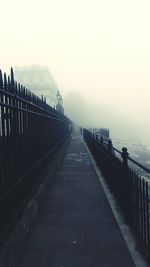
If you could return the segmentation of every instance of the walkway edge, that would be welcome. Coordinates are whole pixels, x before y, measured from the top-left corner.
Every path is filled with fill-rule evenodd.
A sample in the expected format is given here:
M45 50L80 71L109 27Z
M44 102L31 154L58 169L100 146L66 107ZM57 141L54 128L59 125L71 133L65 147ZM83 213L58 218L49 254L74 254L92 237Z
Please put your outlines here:
M1 248L0 255L0 267L15 267L19 258L19 257L23 250L25 240L37 215L41 205L47 195L48 189L54 177L60 166L61 161L63 157L68 146L69 140L70 142L70 136L63 144L60 148L56 155L54 159L49 165L46 170L46 172L42 175L44 176L43 183L41 183L39 187L34 196L26 206L25 208L22 216L15 227L12 231L8 239L4 244L3 248ZM51 176L51 179L49 179L49 176Z
M87 144L83 141L84 143L91 160L94 167L96 173L104 191L109 204L111 208L119 227L122 233L124 239L127 245L129 251L134 262L136 266L137 267L149 267L145 260L140 253L136 248L136 242L134 237L129 227L124 221L124 219L120 211L115 198L112 193L111 193L107 184L105 180L92 155L89 149L88 148Z

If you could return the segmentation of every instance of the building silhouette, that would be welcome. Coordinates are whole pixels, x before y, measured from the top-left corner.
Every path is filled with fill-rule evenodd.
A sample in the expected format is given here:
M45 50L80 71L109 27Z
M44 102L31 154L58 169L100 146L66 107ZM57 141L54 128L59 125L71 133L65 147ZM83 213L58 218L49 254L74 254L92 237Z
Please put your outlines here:
M40 97L42 97L42 94L45 98L46 96L46 101L50 106L55 107L57 103L57 95L58 89L56 84L48 68L49 67L45 67L36 65L31 65L33 66L25 67L16 67L14 70L15 78L17 81L25 86L36 95Z

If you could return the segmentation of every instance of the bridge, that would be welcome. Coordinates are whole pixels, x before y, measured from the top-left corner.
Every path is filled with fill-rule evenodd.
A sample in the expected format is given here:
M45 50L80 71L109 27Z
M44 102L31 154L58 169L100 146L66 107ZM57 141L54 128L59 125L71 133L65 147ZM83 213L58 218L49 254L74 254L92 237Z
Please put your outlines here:
M85 129L76 129L71 121L61 113L47 105L45 98L40 99L24 87L15 81L12 68L10 78L0 72L0 197L0 266L7 267L28 267L32 266L41 267L86 267L90 266L99 267L121 267L146 266L150 259L150 191L149 180L139 174L139 168L150 174L150 170L130 158L125 147L120 151L113 147L111 140L107 141ZM129 238L123 229L128 227L134 237L136 249L130 246ZM137 261L142 261L142 265L137 265ZM122 224L118 216L123 218ZM142 258L136 260L137 255Z

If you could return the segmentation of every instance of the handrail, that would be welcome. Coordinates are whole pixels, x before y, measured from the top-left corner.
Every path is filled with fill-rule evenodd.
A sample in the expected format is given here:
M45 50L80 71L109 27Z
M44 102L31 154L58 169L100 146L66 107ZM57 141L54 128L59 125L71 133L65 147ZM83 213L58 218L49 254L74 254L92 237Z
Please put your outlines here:
M144 166L140 163L129 157L128 158L129 160L140 167L141 168L149 173L150 173L150 169L148 169L148 168Z
M42 102L40 103L45 104L48 106L48 109L43 108L45 107L39 106L39 105L32 102L33 101L31 98L31 101L26 100L28 99L24 99L24 98L19 96L19 95L11 93L11 92L5 90L5 88L2 89L0 86L0 94L6 94L4 95L9 96L13 98L15 97L18 101L21 101L26 104L31 105L32 105L32 107L38 108L40 110L56 116L59 117L63 117L57 112L58 111L52 108L52 107L47 105L46 103ZM0 103L2 104L5 104L6 105L5 101L4 103ZM42 101L41 99L38 100ZM50 110L51 108L51 112Z
M149 173L150 173L150 169L148 169L148 168L144 166L140 163L128 156L127 157L128 161L129 160L141 168ZM112 147L112 149L122 155L122 152L117 149L114 147Z
M125 154L126 159L130 161L141 168L142 169L148 173L150 173L150 169L144 166L140 163L128 156L127 149L126 151L126 156ZM112 149L117 152L118 152L122 157L124 152L122 150L122 152L116 148L112 145L111 144L111 149ZM111 141L111 140L110 138L108 143L107 141L103 141L103 138L97 140L101 140L102 145L103 144L107 144L105 145L109 146L109 141L110 143ZM94 135L95 137L95 134Z
M149 262L150 259L150 197L150 180L146 177L150 170L142 164L129 157L126 146L122 148L122 152L114 147L110 139L107 143L103 138L99 138L84 128L83 132L83 137L92 154L106 181L109 187L111 192L115 197L127 224L131 227L131 229L138 243L140 249ZM128 166L128 161L132 162L147 172L146 174L141 171L133 166ZM122 160L119 158L117 158L115 151L119 153Z

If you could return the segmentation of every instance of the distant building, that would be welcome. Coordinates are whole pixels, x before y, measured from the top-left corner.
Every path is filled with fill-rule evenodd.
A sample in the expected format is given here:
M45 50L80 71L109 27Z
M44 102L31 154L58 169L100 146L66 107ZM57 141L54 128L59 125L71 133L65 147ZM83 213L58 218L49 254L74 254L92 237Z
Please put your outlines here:
M109 129L105 128L100 128L99 132L100 136L101 137L109 139Z
M18 82L22 84L36 95L40 97L43 95L45 98L46 96L46 101L50 106L55 107L57 104L57 95L58 89L56 84L48 68L49 67L43 67L36 65L32 65L34 66L26 67L18 67L14 69L15 79Z
M91 130L94 134L98 135L99 138L102 137L105 139L109 139L110 135L109 134L109 129L105 128L96 128L92 129L91 127L90 132Z

